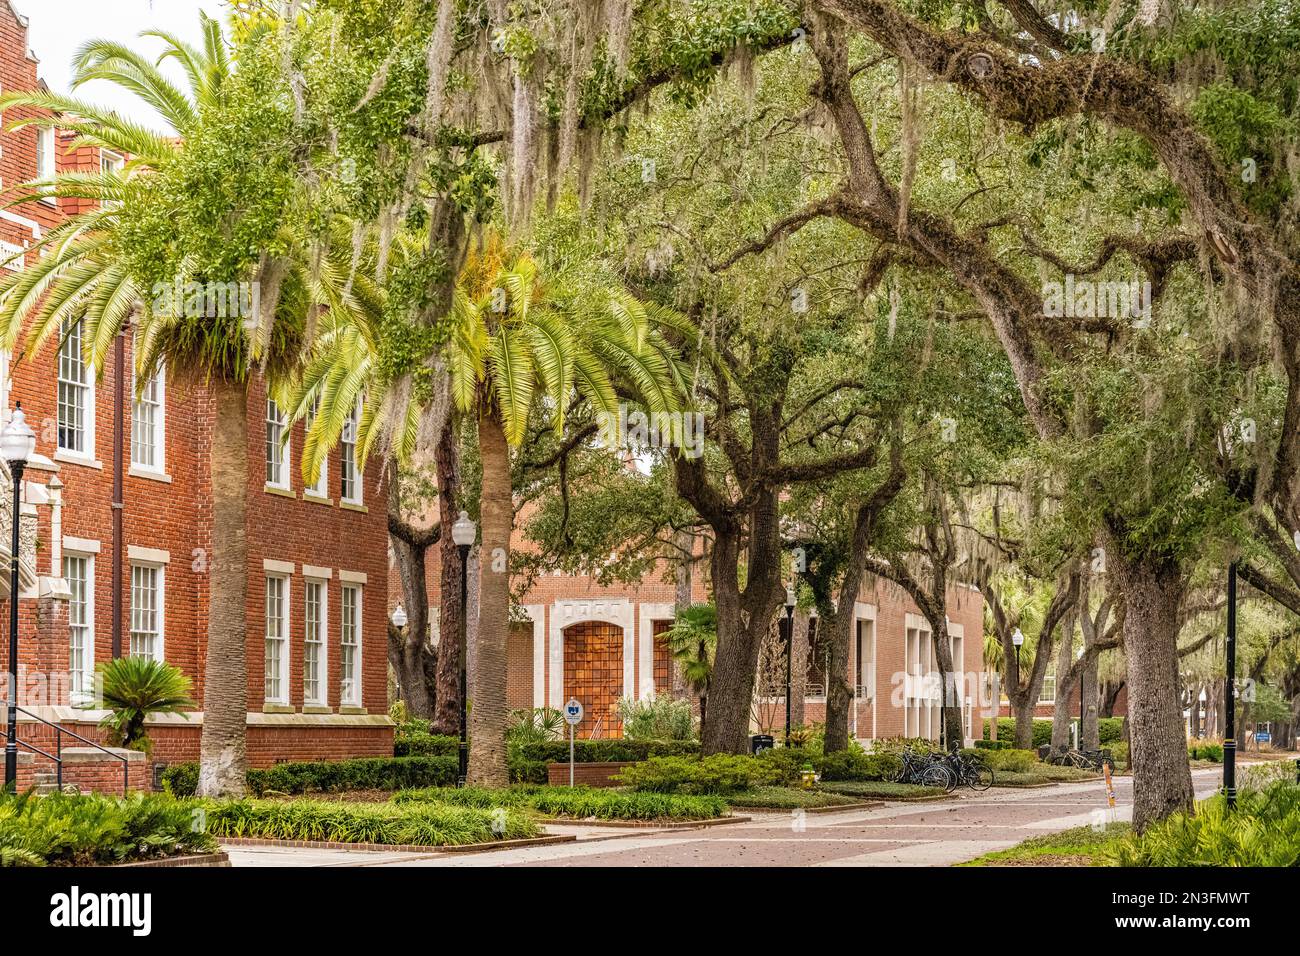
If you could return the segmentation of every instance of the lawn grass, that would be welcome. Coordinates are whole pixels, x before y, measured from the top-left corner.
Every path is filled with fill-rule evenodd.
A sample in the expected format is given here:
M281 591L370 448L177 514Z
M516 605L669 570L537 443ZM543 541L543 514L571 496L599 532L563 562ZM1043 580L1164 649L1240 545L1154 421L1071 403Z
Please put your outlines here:
M762 810L809 809L838 806L847 806L862 802L860 799L832 792L777 786L762 786L726 796L727 801L733 808Z
M504 807L556 818L592 820L685 821L711 819L726 815L729 806L721 797L636 792L618 788L598 788L533 785L519 785L502 789L474 788L428 788L400 791L392 797L393 805L441 805L489 810Z
M1106 852L1133 831L1129 823L1111 823L1102 828L1080 827L1032 838L1006 850L996 851L957 865L964 866L1107 866Z
M839 782L823 782L818 785L820 791L853 797L861 800L872 799L910 799L941 796L946 792L941 788L912 784L883 781L841 781Z
M302 799L289 801L251 800L223 802L205 801L208 831L214 836L393 845L443 846L476 844L508 839L525 839L540 835L540 829L533 817L512 809L490 810L444 804L374 804Z

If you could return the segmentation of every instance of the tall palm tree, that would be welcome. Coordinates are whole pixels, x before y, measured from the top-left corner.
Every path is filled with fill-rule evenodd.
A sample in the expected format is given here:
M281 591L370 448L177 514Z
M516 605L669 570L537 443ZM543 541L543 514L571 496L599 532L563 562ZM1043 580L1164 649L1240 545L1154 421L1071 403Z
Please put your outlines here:
M558 434L564 432L567 409L575 394L600 413L617 417L621 394L634 396L651 411L676 411L686 390L686 372L664 334L669 330L690 333L688 321L670 310L643 304L623 291L566 277L544 285L532 255L509 248L493 235L468 255L453 296L450 340L444 350L452 402L459 413L477 421L482 477L479 504L481 539L476 668L470 692L472 706L470 780L481 785L505 785L508 781L504 735L510 718L506 700L506 646L509 604L509 565L514 514L509 450L523 443L529 418L541 408ZM304 472L310 480L359 400L362 404L357 440L358 455L370 454L380 434L388 435L400 458L414 451L423 409L418 400L399 403L376 369L380 335L374 325L346 320L326 330L289 404L294 416L315 412L305 445Z
M300 354L309 316L324 310L364 308L345 280L347 267L329 259L317 267L291 260L269 333L261 341L251 338L238 315L189 314L177 303L161 309L116 251L133 210L133 179L164 175L199 129L206 111L223 107L235 67L219 22L201 15L202 48L197 48L170 34L151 30L143 35L163 40L164 53L154 62L119 43L90 41L76 56L74 88L96 79L112 82L139 97L179 134L167 137L75 98L42 91L13 92L0 97L0 112L21 106L43 112L13 123L75 132L74 145L107 148L127 158L121 169L63 173L24 185L21 202L53 198L89 200L93 207L66 220L39 240L25 270L0 279L0 338L8 348L22 339L30 356L66 327L82 322L86 361L102 375L113 342L134 318L136 381L145 384L165 365L170 374L204 381L214 401L215 423L209 454L213 513L210 600L205 667L199 794L240 795L245 787L248 690L246 624L248 592L246 532L248 381L256 362L271 381L286 373ZM179 64L188 82L184 90L166 78L158 66L169 59ZM181 283L204 277L182 274Z

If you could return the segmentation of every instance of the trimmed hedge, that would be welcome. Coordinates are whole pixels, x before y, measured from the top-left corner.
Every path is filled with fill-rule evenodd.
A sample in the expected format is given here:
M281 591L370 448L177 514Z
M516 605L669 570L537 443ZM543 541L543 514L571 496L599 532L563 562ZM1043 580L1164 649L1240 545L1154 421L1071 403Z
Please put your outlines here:
M574 756L575 762L639 762L655 757L696 756L700 753L699 741L658 740L596 739L575 741ZM517 759L524 762L569 762L569 744L567 740L558 740L523 744L517 748Z
M822 780L831 781L878 781L886 779L901 769L901 760L897 755L890 753L866 753L859 750L846 750L823 755L815 764Z
M256 796L272 793L294 794L372 789L389 790L455 784L458 769L456 757L435 757L412 756L363 758L342 761L283 763L267 769L250 769L247 774L248 790ZM193 796L197 788L199 767L195 762L169 766L162 775L163 788L175 796Z
M1104 747L1120 741L1122 737L1123 718L1112 717L1098 719L1099 744ZM1052 720L1043 718L1035 718L1032 723L1032 746L1036 748L1051 743ZM1015 728L1015 719L1010 717L999 717L998 722L998 742L1006 741L1008 745L1014 747ZM990 719L986 719L983 724L983 736L985 740L990 740Z
M442 804L367 804L309 800L277 801L206 801L208 831L217 836L265 838L285 840L432 846L461 845L535 837L541 832L535 821L525 814L503 808L493 811Z
M394 803L439 803L483 809L502 807L531 809L543 814L578 819L661 820L688 820L711 819L725 815L728 808L724 800L715 796L620 791L582 787L518 786L502 790L479 788L430 788L398 792L392 799Z
M459 741L458 737L425 733L406 733L400 732L394 736L394 756L445 756L458 757Z
M705 758L683 757L654 757L626 768L615 779L634 790L661 793L729 794L779 782L782 778L779 769L770 763L751 756L716 754Z

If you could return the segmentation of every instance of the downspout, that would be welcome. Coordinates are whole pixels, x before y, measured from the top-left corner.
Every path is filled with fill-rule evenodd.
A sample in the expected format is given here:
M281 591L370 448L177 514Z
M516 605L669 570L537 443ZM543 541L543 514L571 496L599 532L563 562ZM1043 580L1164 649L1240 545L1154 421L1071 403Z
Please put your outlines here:
M122 632L123 614L123 560L124 466L123 459L126 369L125 364L125 329L117 336L115 344L115 363L116 375L114 401L113 457L112 530L112 627L111 654L114 659L122 657L123 636Z

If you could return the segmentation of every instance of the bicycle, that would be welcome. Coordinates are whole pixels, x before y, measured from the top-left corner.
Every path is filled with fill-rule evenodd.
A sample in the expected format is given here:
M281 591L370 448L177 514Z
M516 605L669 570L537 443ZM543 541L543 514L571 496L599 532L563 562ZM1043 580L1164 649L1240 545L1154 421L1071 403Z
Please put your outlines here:
M953 775L953 784L949 793L959 785L966 786L975 791L982 792L992 788L994 781L994 771L979 757L958 752L949 755L946 759Z
M1108 765L1113 772L1115 765L1110 750L1105 748L1095 751L1080 751L1073 748L1061 747L1053 750L1046 756L1046 763L1057 766L1067 766L1082 770L1099 771Z
M955 788L956 776L951 768L945 763L943 758L933 754L917 752L908 747L902 752L902 762L898 770L894 771L889 779L894 782L941 788L949 792Z

